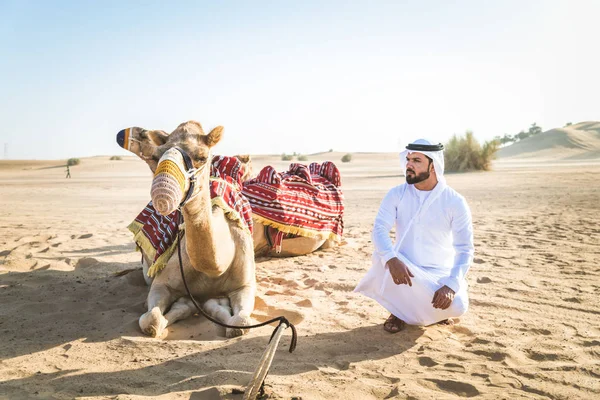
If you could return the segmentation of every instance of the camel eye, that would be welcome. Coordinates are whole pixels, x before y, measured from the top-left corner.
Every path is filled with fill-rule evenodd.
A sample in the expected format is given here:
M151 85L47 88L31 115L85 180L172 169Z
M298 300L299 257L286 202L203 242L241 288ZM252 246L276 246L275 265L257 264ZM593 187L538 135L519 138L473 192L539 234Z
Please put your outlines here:
M201 156L196 158L196 161L203 164L206 163L207 159L207 157Z

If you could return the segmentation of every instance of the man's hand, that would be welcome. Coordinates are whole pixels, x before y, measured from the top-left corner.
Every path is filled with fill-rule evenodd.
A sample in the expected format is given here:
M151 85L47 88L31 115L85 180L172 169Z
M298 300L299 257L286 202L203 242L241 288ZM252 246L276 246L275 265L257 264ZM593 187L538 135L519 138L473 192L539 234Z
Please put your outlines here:
M443 286L443 287L437 290L434 295L432 302L434 308L438 308L444 310L448 308L451 304L455 296L455 292L447 286Z
M409 286L413 286L410 278L414 276L410 271L406 265L400 260L398 258L394 257L387 262L386 265L388 267L395 284L399 285L402 284L408 284Z

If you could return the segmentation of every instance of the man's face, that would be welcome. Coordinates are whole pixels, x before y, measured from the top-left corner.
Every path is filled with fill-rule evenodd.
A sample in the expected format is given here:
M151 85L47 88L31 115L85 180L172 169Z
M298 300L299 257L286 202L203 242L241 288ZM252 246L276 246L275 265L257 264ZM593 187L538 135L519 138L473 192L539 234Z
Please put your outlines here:
M432 164L426 156L418 152L414 152L407 155L406 160L407 161L406 168L406 182L409 184L414 184L422 182L430 177L430 164Z

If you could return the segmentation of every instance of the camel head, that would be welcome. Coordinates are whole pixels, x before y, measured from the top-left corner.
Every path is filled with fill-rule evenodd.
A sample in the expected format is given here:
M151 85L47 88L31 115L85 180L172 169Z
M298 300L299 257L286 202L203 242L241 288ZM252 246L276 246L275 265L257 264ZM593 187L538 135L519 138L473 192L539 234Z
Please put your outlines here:
M252 164L250 155L235 155L234 157L238 159L241 163L241 168L242 174L241 178L242 182L249 180L251 176L253 171L252 168Z
M202 190L208 190L208 183L211 157L210 149L218 143L222 136L223 127L219 126L215 128L209 133L205 134L200 123L193 121L189 121L181 124L170 134L157 130L147 130L137 127L128 128L121 131L117 134L117 143L125 149L135 154L147 163L154 174L151 193L153 204L156 210L164 216L174 212L182 201L196 195ZM191 180L195 182L192 188Z

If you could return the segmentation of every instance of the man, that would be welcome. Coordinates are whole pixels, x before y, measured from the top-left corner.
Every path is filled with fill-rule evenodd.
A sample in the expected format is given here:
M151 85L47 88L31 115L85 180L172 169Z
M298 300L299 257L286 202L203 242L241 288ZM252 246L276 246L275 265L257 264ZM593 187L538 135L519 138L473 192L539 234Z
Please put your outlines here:
M447 185L443 175L444 168L443 145L420 139L408 145L400 155L407 182L391 189L383 200L375 220L373 235L374 250L371 269L354 290L377 301L392 313L384 324L384 329L391 333L397 333L407 325L428 325L439 322L446 322L465 313L468 307L468 297L465 276L470 266L474 253L472 224L470 210L464 198ZM389 233L394 225L396 229L396 242L392 243Z

